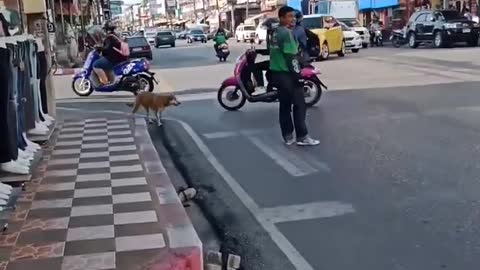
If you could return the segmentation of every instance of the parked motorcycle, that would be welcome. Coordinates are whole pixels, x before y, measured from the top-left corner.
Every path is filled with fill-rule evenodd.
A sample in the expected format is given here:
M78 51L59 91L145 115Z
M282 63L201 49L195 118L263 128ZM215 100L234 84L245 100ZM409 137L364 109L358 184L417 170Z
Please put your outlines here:
M93 70L93 63L100 58L100 53L97 48L89 53L81 71L73 76L72 89L78 96L88 96L95 91L102 92L107 92L126 91L134 93L135 95L140 91L147 91L152 92L154 88L154 82L158 84L154 76L154 73L149 71L149 62L144 59L134 59L128 60L117 65L113 69L113 71L107 72L110 83L105 85L100 85L98 77Z
M394 47L398 48L403 45L407 44L408 41L406 37L406 33L404 30L396 29L397 30L393 30L391 36L390 35L390 40L392 43Z
M383 46L383 35L381 29L377 29L377 30L371 32L372 40L372 46L376 46L379 47Z
M217 49L216 54L219 59L220 62L225 61L226 61L227 57L229 56L230 52L228 45L229 44L224 43L220 45L219 45Z
M238 110L244 106L247 101L254 103L257 102L275 102L278 98L278 90L273 86L266 87L271 90L265 93L256 95L252 95L254 89L251 80L251 65L255 64L256 53L251 50L247 50L247 52L240 56L238 59L234 69L234 75L223 81L217 93L217 100L224 109L231 111ZM317 76L320 72L311 67L306 67L301 69L301 79L307 107L310 107L314 105L320 100L322 92L322 87L328 89ZM247 54L252 54L252 59L247 60Z

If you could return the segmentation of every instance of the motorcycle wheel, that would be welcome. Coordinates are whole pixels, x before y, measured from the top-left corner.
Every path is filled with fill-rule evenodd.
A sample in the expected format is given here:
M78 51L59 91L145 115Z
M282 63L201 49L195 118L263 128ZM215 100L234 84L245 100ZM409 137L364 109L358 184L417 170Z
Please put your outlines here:
M77 78L72 81L72 88L73 92L79 96L88 96L92 94L94 90L93 86L90 80L83 78Z
M140 84L141 85L137 92L144 91L153 92L154 88L154 82L152 78L142 74L138 76L138 81ZM142 87L143 84L143 89Z
M314 78L312 79L308 79L304 81L304 87L303 87L305 98L305 102L307 107L311 107L318 103L321 98L322 92L322 87L319 79L318 78Z
M232 86L224 86L222 85L218 91L217 95L217 99L221 106L225 109L230 111L234 111L238 110L244 106L247 100L240 88ZM231 101L235 102L232 104L228 104L228 102L232 102Z
M394 37L392 40L392 43L395 48L399 48L401 46L400 41L398 37Z

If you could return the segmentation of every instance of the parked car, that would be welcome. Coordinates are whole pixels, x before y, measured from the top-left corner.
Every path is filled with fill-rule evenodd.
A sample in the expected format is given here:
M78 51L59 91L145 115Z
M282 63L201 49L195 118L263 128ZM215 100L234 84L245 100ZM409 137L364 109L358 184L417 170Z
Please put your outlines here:
M241 41L246 42L255 39L255 34L256 29L254 25L246 25L240 24L236 29L235 33L235 37L238 43L239 42Z
M354 53L358 53L359 51L362 47L362 39L360 35L355 31L351 28L346 25L345 23L339 22L340 25L342 29L344 38L345 40L345 45L347 50L351 50Z
M157 31L146 31L145 34L145 36L147 40L150 45L154 45L155 44L155 40L157 33Z
M206 43L207 41L207 37L203 32L202 30L196 29L195 30L191 30L186 34L187 43L192 43L196 41L201 41L199 42Z
M152 60L153 59L151 46L149 44L146 38L142 36L130 36L125 39L129 46L130 50L130 58L146 58L150 60Z
M263 24L259 24L256 29L255 32L255 43L260 44L265 41L266 41L267 34L267 30L265 26Z
M174 34L170 31L161 31L159 32L158 32L155 38L155 47L158 48L159 46L163 46L168 45L171 47L175 47L175 38Z
M180 31L180 32L176 34L176 38L179 39L186 39L186 36L188 31L187 30L184 30Z
M344 23L345 24L354 31L358 33L360 36L362 40L362 44L363 48L367 48L369 43L370 43L370 30L365 27L356 19L339 19L339 21Z
M211 29L211 31L210 29L206 35L207 35L207 40L209 40L213 39L213 38L215 35L217 31L217 29Z
M122 38L126 38L126 37L130 36L130 32L126 31L122 31L124 32L121 32L121 36Z
M317 35L319 39L320 49L320 53L318 58L321 60L327 60L331 54L335 53L342 58L345 55L346 47L342 29L340 25L333 16L315 15L308 15L304 16L303 22L305 27L310 30Z
M434 47L439 48L449 46L457 42L466 42L470 46L478 46L480 24L468 19L456 10L422 10L412 14L407 24L407 35L408 43L411 48L415 48L421 43L432 43Z

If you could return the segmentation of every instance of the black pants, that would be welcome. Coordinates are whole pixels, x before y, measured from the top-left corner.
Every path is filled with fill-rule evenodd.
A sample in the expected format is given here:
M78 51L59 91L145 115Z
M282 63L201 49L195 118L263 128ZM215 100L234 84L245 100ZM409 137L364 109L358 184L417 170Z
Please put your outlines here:
M25 41L21 43L22 53L23 67L24 67L22 75L23 77L23 95L25 119L25 126L26 130L29 130L35 128L35 117L33 107L34 109L33 87L31 83L31 77L32 75L30 61L30 45L29 41Z
M0 90L0 159L0 163L5 163L17 159L18 155L17 140L16 105L15 97L13 91L13 81L11 67L11 52L7 49L0 48L0 71L0 80L3 86Z
M252 72L254 77L256 81L258 86L265 86L264 78L263 73L264 70L267 70L267 79L269 76L268 72L269 68L269 61L267 60L268 61L264 61L256 63L253 65L252 66Z
M279 119L282 135L285 138L291 136L295 132L297 140L300 140L304 138L309 134L306 125L306 105L303 90L301 86L292 75L286 72L276 72L272 71L272 83L278 90L279 100L280 104L279 109ZM293 122L292 119L292 106L293 108Z

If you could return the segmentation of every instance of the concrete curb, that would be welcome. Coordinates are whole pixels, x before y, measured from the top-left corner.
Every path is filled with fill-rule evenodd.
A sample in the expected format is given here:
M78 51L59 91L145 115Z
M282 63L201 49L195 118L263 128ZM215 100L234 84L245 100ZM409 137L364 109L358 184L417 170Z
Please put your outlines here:
M56 76L66 75L70 75L75 74L81 71L83 69L81 68L58 68L53 75Z
M167 242L168 251L168 256L157 265L155 265L155 270L203 270L203 249L202 244L182 204L179 199L176 191L164 167L152 142L146 126L146 122L144 118L134 118L134 136L140 158L144 166L147 181L155 185L155 193L160 204L159 212L162 213L161 219L164 229Z

